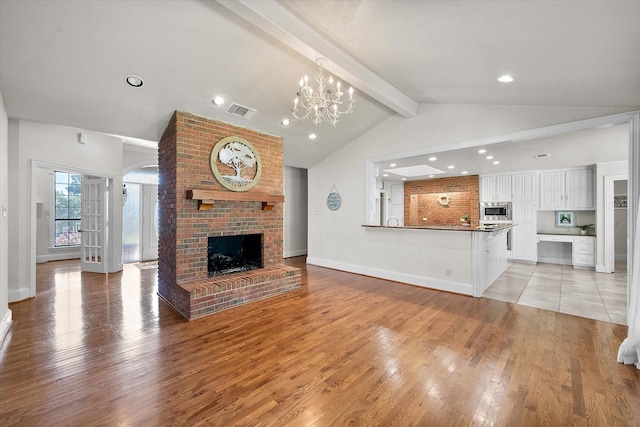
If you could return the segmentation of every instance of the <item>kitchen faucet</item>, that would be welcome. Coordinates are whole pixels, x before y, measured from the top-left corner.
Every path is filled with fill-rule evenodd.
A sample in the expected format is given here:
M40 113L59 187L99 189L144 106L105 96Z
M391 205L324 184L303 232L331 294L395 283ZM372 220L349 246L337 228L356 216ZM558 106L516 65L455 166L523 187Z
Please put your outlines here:
M390 220L395 219L396 223L396 226L399 226L399 220L396 216L392 216L387 219L387 226L389 226L389 224Z

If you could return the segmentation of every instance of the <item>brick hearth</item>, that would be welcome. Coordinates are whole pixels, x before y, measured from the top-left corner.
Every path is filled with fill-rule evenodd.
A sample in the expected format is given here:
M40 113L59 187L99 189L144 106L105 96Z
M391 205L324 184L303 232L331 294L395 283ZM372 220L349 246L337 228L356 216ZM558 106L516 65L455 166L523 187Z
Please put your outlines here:
M263 210L262 200L256 195L256 200L214 200L212 210L198 210L199 200L188 199L187 194L192 190L205 190L217 193L230 192L217 182L211 170L209 158L213 145L226 136L239 136L252 143L262 160L262 176L257 185L247 192L245 198L252 199L251 194L273 196L277 201L283 194L283 150L281 138L176 110L159 144L159 208L160 217L158 293L188 320L298 288L302 282L299 269L283 265L283 203L275 203L270 210ZM207 243L209 236L263 233L263 258L266 268L207 278Z

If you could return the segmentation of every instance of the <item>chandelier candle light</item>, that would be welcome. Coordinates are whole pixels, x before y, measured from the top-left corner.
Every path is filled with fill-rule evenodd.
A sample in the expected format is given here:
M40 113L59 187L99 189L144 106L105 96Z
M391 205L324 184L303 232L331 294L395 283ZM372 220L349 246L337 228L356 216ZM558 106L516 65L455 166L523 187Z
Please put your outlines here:
M348 105L346 109L342 111L339 109L343 103L341 99L344 94L341 90L341 84L339 80L334 83L333 75L329 77L328 84L325 82L325 78L323 66L324 58L319 58L316 62L318 65L318 75L316 79L318 87L315 92L308 84L308 76L306 75L299 81L299 89L294 100L294 107L291 111L292 115L295 119L302 120L310 119L316 125L326 121L335 126L340 115L352 113L355 100L353 98L353 88L349 87L349 96Z

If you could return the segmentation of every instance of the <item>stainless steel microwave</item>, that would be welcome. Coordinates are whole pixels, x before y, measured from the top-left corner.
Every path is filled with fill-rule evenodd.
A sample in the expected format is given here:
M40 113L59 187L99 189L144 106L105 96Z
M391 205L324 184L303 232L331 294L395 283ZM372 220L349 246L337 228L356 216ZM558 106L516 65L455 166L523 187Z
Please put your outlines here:
M512 206L511 202L484 202L480 204L480 221L512 221Z

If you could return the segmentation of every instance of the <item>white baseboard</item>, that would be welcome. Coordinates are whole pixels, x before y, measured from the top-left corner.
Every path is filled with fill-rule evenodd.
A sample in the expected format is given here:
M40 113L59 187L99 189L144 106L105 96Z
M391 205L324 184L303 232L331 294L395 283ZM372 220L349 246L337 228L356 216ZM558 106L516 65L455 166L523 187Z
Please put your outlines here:
M80 259L80 252L78 251L76 252L66 252L49 254L41 255L37 255L36 259L36 263L44 263L50 261L55 261L71 259Z
M618 261L627 261L627 254L615 254L615 260Z
M12 312L9 308L3 317L0 321L0 347L2 347L5 338L8 332L12 322Z
M25 299L31 298L30 289L26 287L22 287L16 290L10 290L8 293L8 302L11 303L21 301Z
M307 257L307 264L353 273L399 282L427 288L446 291L470 296L474 294L472 284L442 280L429 277L403 273L363 266L350 264L312 257Z
M298 250L285 251L283 256L286 258L305 255L307 254L307 249L300 249Z

